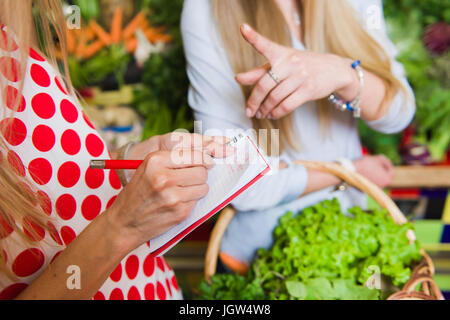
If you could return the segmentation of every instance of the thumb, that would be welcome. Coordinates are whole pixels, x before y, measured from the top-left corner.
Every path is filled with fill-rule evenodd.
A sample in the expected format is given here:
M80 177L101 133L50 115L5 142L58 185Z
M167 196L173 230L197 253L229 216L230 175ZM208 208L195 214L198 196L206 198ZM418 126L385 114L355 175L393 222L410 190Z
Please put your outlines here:
M240 73L236 75L236 81L242 85L246 86L250 86L253 85L258 82L261 78L265 76L270 69L271 68L270 64L266 64L264 65L244 73Z

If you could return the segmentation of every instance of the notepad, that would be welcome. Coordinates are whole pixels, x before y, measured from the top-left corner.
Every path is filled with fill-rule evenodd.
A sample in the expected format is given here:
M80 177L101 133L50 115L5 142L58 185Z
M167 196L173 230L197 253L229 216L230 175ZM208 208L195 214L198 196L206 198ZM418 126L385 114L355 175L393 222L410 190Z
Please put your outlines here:
M159 256L164 254L190 233L230 203L231 201L244 192L271 170L267 161L253 140L248 135L240 134L230 144L234 146L236 150L234 154L230 157L225 159L216 159L216 164L208 173L208 184L210 189L208 195L203 198L198 202L193 211L186 220L172 228L164 234L149 241L149 246L153 256Z

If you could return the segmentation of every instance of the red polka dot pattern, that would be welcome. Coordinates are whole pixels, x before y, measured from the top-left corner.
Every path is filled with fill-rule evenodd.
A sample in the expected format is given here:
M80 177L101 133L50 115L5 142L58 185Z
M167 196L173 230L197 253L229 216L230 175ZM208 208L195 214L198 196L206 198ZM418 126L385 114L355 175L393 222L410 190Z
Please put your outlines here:
M155 259L153 256L149 255L148 255L144 261L143 267L144 273L147 277L148 277L152 276L155 270Z
M63 86L61 81L60 81L58 77L55 77L54 79L56 84L60 91L66 95L68 95L68 93L64 86Z
M14 274L20 277L25 277L29 276L33 274L41 268L44 263L45 259L44 255L41 250L36 248L32 248L24 251L17 256L14 261L12 267Z
M124 300L124 296L122 290L118 288L115 288L111 293L109 299L112 300Z
M46 152L50 151L53 147L55 143L55 135L52 129L49 127L45 125L38 125L34 130L32 136L33 145L40 151L42 152Z
M46 87L50 86L50 78L48 74L45 70L44 68L37 64L33 64L30 69L30 71L31 77L36 84L42 87Z
M77 206L75 198L72 195L68 194L64 194L59 197L56 201L55 205L56 211L59 217L60 217L64 220L70 220L75 214Z
M48 222L49 232L49 233L51 237L57 244L62 245L63 243L59 234L55 226L50 222Z
M24 97L22 95L19 104L16 106L19 93L17 89L16 88L11 86L7 86L4 90L4 102L7 107L12 110L18 112L22 112L25 110L26 106L26 102Z
M141 300L141 298L140 294L138 290L135 286L132 286L129 290L127 295L127 299L130 300Z
M156 260L157 267L162 271L164 272L165 270L165 268L163 260L162 261L161 257L157 257Z
M45 235L45 230L41 227L29 219L24 217L23 222L23 228L24 232L31 240L36 241L40 241L44 239Z
M1 29L0 42L0 49L11 52L17 50L18 48L17 44L14 39L7 34L6 31L2 30Z
M93 300L105 300L105 298L104 294L100 291L99 291L94 295Z
M31 101L31 105L33 110L37 116L43 119L49 119L53 117L55 113L55 109L56 110L54 101L50 95L46 93L39 93L34 96Z
M107 209L113 204L117 197L118 196L113 196L108 202L106 206Z
M70 123L74 123L77 121L78 117L78 111L73 103L72 103L68 100L64 99L60 104L60 107L61 113L63 117L66 121Z
M176 289L174 290L178 290L179 289L176 277L174 276L172 276L171 280L172 286Z
M166 300L166 292L162 283L158 281L156 285L156 289L157 295L159 300Z
M107 159L111 156L106 145L90 120L77 103L77 98L71 96L64 81L45 60L41 54L32 49L25 69L20 68L19 61L13 58L0 55L0 78L7 82L5 88L0 91L1 101L7 109L15 112L13 117L0 119L0 135L7 143L9 150L0 154L1 165L11 165L18 175L28 177L31 184L20 185L21 190L35 205L40 207L52 219L47 224L47 228L42 227L29 216L17 221L17 225L27 236L29 240L24 247L18 247L8 253L8 268L18 279L14 281L7 280L0 288L0 299L14 299L34 279L43 271L47 263L52 263L86 226L104 210L113 204L122 186L115 170L95 170L88 168L89 160L102 157ZM121 262L92 299L106 299L129 300L182 298L177 289L176 278L164 259L156 259L150 255L147 246L143 245L128 256ZM0 213L0 240L13 236L15 231L6 218L8 213ZM17 88L22 69L25 77L25 90L22 95ZM5 43L1 40L0 34L0 49L4 49Z
M110 184L114 189L118 190L122 187L121 182L118 176L116 171L114 170L110 170L109 176L109 180Z
M65 226L61 228L60 234L65 245L67 246L76 238L76 234L74 230L68 226Z
M129 279L131 280L135 279L138 273L139 267L139 260L137 256L135 255L131 255L127 260L125 266L126 273Z
M20 293L28 287L28 285L24 283L16 283L7 287L0 292L0 300L12 300L16 298Z
M93 129L95 129L95 128L88 117L87 116L84 112L83 110L82 115L83 113L83 118L88 126Z
M166 286L170 297L171 295L172 297L172 291L170 285L169 279L166 278Z
M103 153L104 149L104 144L100 138L96 135L92 134L89 134L86 138L86 142L85 142L87 150L91 156L96 157L98 157Z
M9 150L7 155L7 159L9 163L14 170L19 176L24 177L26 173L25 170L25 168L19 156L14 151L10 150Z
M52 212L52 204L50 199L48 195L44 192L40 190L37 193L37 197L40 205L44 212L50 216Z
M10 57L0 57L0 71L4 77L8 80L12 82L17 82L19 79L20 68L20 64L18 60L14 58Z
M61 185L66 188L70 188L72 187L79 181L81 172L79 166L74 162L69 161L69 162L64 163L59 169L57 174L58 180Z
M4 217L4 215L1 211L0 213L0 226L1 224L0 233L0 239L3 239L10 235L14 230L12 227Z
M38 61L45 61L45 59L34 50L35 49L30 48L30 57Z
M19 119L15 118L6 118L0 122L0 130L3 136L8 143L13 146L17 146L21 144L25 140L27 133L27 129L23 121Z
M85 219L89 221L93 220L95 218L100 214L101 208L101 201L98 196L94 195L89 195L91 196L86 197L83 202L81 208L82 214Z
M81 143L80 139L78 135L74 130L70 129L64 132L61 137L61 146L65 153L72 156L77 154L80 151L81 147Z
M110 279L115 282L121 281L120 280L122 276L122 267L120 263L112 273L111 272Z
M87 186L92 189L97 189L103 184L105 176L104 171L105 170L100 170L88 168L86 171L85 176L85 181Z
M155 300L155 288L153 283L149 283L145 286L144 291L145 299L148 300Z
M62 250L60 251L58 251L53 257L50 262L50 264L54 262L57 257L64 251Z
M40 185L44 185L48 183L50 180L52 176L52 167L48 160L47 160L43 158L37 158L39 159L32 160L29 165L28 168L29 173L31 177L36 183Z

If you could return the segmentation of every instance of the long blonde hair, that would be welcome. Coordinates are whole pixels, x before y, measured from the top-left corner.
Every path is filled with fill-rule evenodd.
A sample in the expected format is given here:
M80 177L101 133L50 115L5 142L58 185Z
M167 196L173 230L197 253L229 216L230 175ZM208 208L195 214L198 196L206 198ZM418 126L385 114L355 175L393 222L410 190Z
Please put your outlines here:
M347 0L297 0L302 16L302 39L307 49L318 53L332 53L355 60L360 59L365 69L383 79L387 89L382 108L387 108L390 101L399 90L406 92L403 86L392 73L390 60L388 55L378 42L371 37L358 20L356 12ZM241 37L239 28L242 23L247 23L260 33L269 39L281 45L292 46L287 24L280 9L274 0L212 0L212 13L215 18L229 61L235 73L248 71L265 63L265 59L260 55ZM282 153L288 146L295 150L299 149L299 140L295 135L292 123L292 114L279 120L253 120L254 129L268 129L268 134L273 129L279 129L280 135L280 142L279 149ZM331 118L330 107L326 100L320 100L318 111L321 126L325 132ZM248 99L252 88L242 86L244 97ZM275 150L268 145L267 150ZM269 138L267 143L274 140Z
M19 54L14 56L19 62L19 70L7 60L3 61L1 68L3 73L9 76L13 74L18 78L19 94L14 97L4 95L7 84L7 80L0 76L0 94L2 106L2 118L13 117L19 106L22 98L22 93L26 63L30 48L40 49L47 58L49 62L56 66L55 48L58 44L65 58L66 46L65 37L66 33L65 20L62 8L62 0L0 0L0 22L6 26L0 36L3 48L19 48ZM48 223L50 219L41 206L40 200L32 184L26 177L22 177L14 167L14 162L7 158L9 149L4 137L0 134L0 267L0 271L11 277L13 277L6 267L7 235L14 230L24 242L31 242L30 237L17 225L22 223L22 227L36 225L48 231L54 231ZM63 75L68 75L67 59L63 59ZM26 228L33 239L36 235L34 228ZM69 77L64 76L66 81L71 92L73 92ZM5 107L8 98L8 105L13 107L11 112ZM36 17L33 16L33 5L38 13ZM59 40L55 44L54 36ZM40 32L38 38L37 27Z

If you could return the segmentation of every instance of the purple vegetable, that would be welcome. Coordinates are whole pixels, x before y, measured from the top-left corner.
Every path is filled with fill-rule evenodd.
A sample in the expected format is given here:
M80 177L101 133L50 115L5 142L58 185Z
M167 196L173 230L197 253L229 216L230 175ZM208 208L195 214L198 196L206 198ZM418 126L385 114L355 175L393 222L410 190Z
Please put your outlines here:
M418 143L410 143L403 149L401 153L403 161L403 164L408 165L430 165L433 161L430 152L426 146Z

